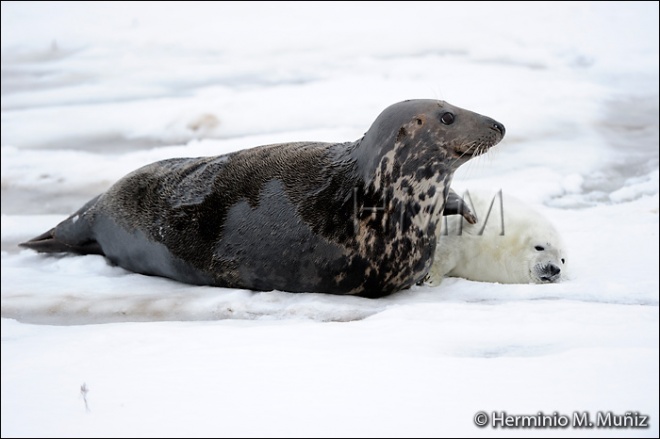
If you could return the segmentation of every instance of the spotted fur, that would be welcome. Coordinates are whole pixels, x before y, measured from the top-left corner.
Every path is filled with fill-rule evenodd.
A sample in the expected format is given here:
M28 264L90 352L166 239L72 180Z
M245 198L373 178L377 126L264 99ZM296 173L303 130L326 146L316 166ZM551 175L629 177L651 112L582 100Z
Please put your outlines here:
M435 232L442 215L453 173L461 164L499 142L504 134L504 127L496 121L438 100L411 100L392 105L381 114L361 139L347 143L302 142L263 146L215 157L169 159L148 165L129 174L55 228L21 245L43 252L101 253L116 264L139 273L163 276L193 284L252 289L345 294L379 297L407 288L424 278L432 263L436 240Z

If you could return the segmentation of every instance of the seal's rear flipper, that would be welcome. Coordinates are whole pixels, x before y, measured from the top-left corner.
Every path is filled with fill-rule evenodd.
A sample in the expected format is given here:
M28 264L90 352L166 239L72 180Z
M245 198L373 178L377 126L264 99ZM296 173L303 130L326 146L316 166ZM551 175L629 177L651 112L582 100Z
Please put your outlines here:
M85 215L88 209L94 205L98 198L98 196L85 204L82 208L50 230L28 241L19 244L20 247L29 248L39 252L50 253L66 252L84 254L104 254L100 246L93 236L90 225Z
M28 248L35 250L39 252L62 252L68 250L62 247L61 243L54 239L54 228L26 242L21 243L17 244L21 247Z
M18 244L20 247L29 248L38 252L49 253L57 253L64 252L84 254L98 254L103 255L103 252L97 242L92 240L83 243L72 245L59 240L54 237L55 228L26 242Z
M443 216L457 215L461 215L469 224L474 224L477 222L477 218L475 214L471 211L464 200L452 189L450 189L447 198L443 212Z

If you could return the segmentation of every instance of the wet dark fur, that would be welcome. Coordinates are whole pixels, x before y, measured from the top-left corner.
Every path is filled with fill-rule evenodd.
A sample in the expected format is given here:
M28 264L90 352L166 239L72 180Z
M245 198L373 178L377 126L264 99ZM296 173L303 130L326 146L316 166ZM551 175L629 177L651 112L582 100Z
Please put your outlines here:
M408 287L421 280L429 270L435 250L436 228L448 197L448 213L470 214L463 210L462 200L448 188L454 171L461 164L500 141L505 128L493 120L439 101L419 100L397 103L384 111L361 140L349 143L293 143L264 146L216 157L170 159L151 164L129 174L59 225L21 246L45 252L101 253L113 262L135 272L168 277L189 283L251 289L383 296ZM455 115L455 122L447 126L439 120L447 110Z

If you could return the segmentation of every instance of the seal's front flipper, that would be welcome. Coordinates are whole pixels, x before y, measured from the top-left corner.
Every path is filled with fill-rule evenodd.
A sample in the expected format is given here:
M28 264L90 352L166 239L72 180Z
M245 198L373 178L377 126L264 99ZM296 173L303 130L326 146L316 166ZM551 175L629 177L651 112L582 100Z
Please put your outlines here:
M72 215L50 230L26 242L18 244L19 246L32 249L39 252L54 253L65 252L83 254L104 254L99 244L94 239L90 223L86 215L87 211L95 204L99 197L97 196Z
M444 278L444 276L440 273L439 273L432 269L425 277L421 283L421 285L425 285L432 286L432 287L439 286L442 282Z
M443 213L444 216L457 215L461 215L468 223L473 224L477 223L477 218L475 214L471 211L465 202L453 189L449 189L449 190Z

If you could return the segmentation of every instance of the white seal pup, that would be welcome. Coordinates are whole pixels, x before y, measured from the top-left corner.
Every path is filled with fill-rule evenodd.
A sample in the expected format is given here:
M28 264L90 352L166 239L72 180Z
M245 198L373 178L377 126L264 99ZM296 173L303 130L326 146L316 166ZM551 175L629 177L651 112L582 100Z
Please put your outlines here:
M469 280L513 284L536 283L550 283L560 281L566 265L565 247L557 230L545 217L520 200L501 191L496 193L477 191L465 191L465 204L470 207L479 220L474 224L467 223L461 216L445 216L445 225L438 234L438 240L433 264L426 281L433 286L439 284L444 276L461 277Z

